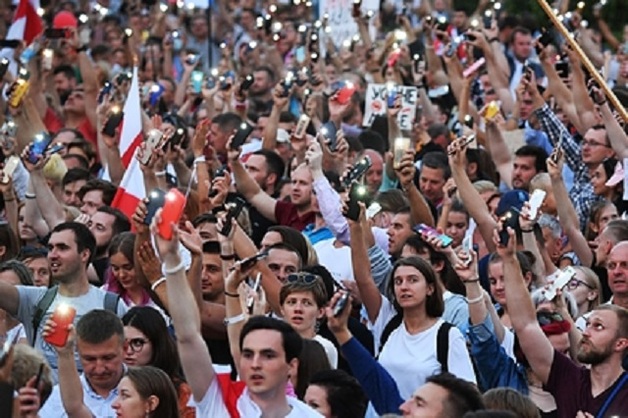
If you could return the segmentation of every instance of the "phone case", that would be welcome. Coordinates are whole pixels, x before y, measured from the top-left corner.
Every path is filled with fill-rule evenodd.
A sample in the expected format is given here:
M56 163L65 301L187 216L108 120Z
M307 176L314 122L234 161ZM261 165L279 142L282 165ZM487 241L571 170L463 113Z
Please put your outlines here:
M369 156L365 156L352 168L343 181L345 187L350 187L354 181L359 180L368 170L372 164L371 160Z
M4 167L2 170L0 179L3 184L8 183L18 165L20 160L17 156L14 155L9 157L5 160Z
M397 169L400 165L402 159L406 151L410 148L411 144L411 139L407 137L400 137L395 139L393 147L393 167Z
M348 103L355 92L356 88L355 87L352 83L347 82L344 86L339 89L336 96L336 100L339 104L344 105Z
M204 74L200 71L193 71L190 80L192 88L194 92L195 93L200 94L202 90Z
M382 209L381 205L377 202L373 202L367 209L366 211L366 215L367 219L371 219L379 213Z
M331 151L335 151L336 147L336 139L337 129L335 125L332 121L327 121L321 128L321 132L326 140L328 141L328 146Z
M11 107L15 108L19 107L30 86L30 82L27 80L22 78L18 78L14 83L11 89L11 93L10 93L8 102Z
M46 337L45 341L52 345L59 347L63 347L66 344L69 334L68 326L73 323L77 311L71 306L62 303L57 306L52 315L52 320L57 324L54 332Z
M28 159L33 164L37 163L38 157L42 156L52 141L52 137L46 132L41 133L36 135L32 143L31 144Z
M241 212L243 208L246 203L242 198L236 198L234 203L232 203L228 210L222 230L220 232L223 236L227 236L230 234L232 226L232 220L237 218Z
M443 247L448 247L453 243L453 239L445 234L441 234L435 229L425 224L420 224L414 228L413 227L414 231L422 235L425 235L429 237L437 237L441 240Z
M292 136L298 139L302 139L305 137L307 129L311 120L311 118L305 114L302 114L299 119L297 123L296 127Z
M345 292L338 300L334 305L333 308L333 316L336 317L340 316L347 304L349 299L349 294Z
M148 201L146 205L147 210L144 222L146 225L150 225L158 209L164 207L166 192L156 188L151 191L148 196Z
M576 271L571 267L569 266L565 268L565 270L561 271L555 279L550 283L549 288L544 290L544 296L549 300L553 300L556 296L557 290L564 288L575 275Z
M396 86L391 86L393 87L387 88L387 98L386 96L387 102L387 107L389 108L393 108L395 104L395 102L398 92L398 90Z
M349 219L356 221L359 219L360 210L359 201L364 202L368 197L368 192L366 186L357 183L353 183L350 190L349 195L348 207L345 216Z
M146 165L150 160L155 149L159 148L161 144L163 137L163 133L156 129L151 129L147 134L145 142L146 146L140 159L138 154L138 159L142 164Z
M531 219L536 219L538 211L542 204L546 196L546 192L540 189L535 189L531 196L529 200L530 210L529 214Z
M124 116L124 112L120 110L116 112L111 112L108 119L103 127L102 132L105 136L114 137L116 132L115 132L118 127L122 121Z
M164 239L169 240L173 237L172 223L178 223L183 213L186 202L185 196L178 190L173 188L165 196L163 209L161 213L161 221L158 225L158 234Z
M253 130L252 126L245 122L243 122L234 136L231 142L231 148L235 150L239 148L244 144L246 140Z

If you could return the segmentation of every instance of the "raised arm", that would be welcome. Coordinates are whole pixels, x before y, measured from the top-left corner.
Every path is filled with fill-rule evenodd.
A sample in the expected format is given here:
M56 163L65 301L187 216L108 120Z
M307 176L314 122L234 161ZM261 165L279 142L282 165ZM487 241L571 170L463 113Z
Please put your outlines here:
M620 124L610 108L605 96L599 87L593 85L591 88L593 95L594 102L599 106L603 122L605 126L610 143L619 160L623 160L624 158L628 158L628 138L624 129Z
M536 318L536 312L523 277L522 271L516 256L516 236L514 230L508 228L509 239L506 246L499 243L499 237L496 229L494 233L494 242L497 248L497 252L503 261L503 270L508 308L514 330L519 339L521 347L533 371L545 384L548 380L550 371L554 356L554 349L540 327Z
M184 373L191 388L195 399L199 401L203 398L215 376L211 357L201 334L201 325L199 309L185 274L184 266L179 253L179 227L174 223L170 223L173 233L170 241L159 236L157 224L161 221L161 208L153 220L151 231L164 266L167 286L167 293L170 306L170 312L176 332L177 344Z
M416 167L414 164L414 151L407 149L400 163L399 168L395 170L396 175L400 182L400 184L408 199L411 209L411 220L413 224L424 223L430 226L435 226L435 221L432 212L426 200L419 190L414 182Z
M500 128L496 119L486 119L486 130L487 141L490 145L488 146L490 155L495 164L501 180L510 188L512 188L512 183L513 161L508 147L504 139Z
M276 141L279 122L281 112L288 105L289 97L283 97L283 87L278 83L273 90L273 105L262 135L262 148L275 151L276 147Z
M28 158L30 147L26 147L22 154L22 162L30 174L29 180L33 188L36 192L35 196L37 205L42 216L51 231L57 225L65 221L65 214L62 206L48 184L43 174L43 168L49 160L44 157L39 157L38 161L34 164L30 162Z

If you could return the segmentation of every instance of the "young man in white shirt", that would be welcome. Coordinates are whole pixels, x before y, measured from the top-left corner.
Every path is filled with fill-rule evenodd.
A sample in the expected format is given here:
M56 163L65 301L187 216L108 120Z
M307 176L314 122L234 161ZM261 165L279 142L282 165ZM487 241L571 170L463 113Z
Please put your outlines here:
M157 225L161 218L160 209L154 219L151 229L163 264L167 280L167 295L177 339L177 343L183 369L197 405L197 416L217 418L239 417L286 417L295 418L322 417L316 412L295 398L286 396L286 388L290 375L297 373L298 359L302 346L301 337L286 323L271 318L257 317L248 321L242 329L239 342L240 355L239 368L242 382L231 382L229 375L216 375L212 365L212 360L201 334L199 309L187 280L184 267L178 251L179 237L189 245L200 245L200 238L180 229L172 222L173 235L169 241L157 234ZM231 325L245 318L227 318ZM232 258L233 254L222 254L222 258ZM194 279L194 285L199 285L200 277Z

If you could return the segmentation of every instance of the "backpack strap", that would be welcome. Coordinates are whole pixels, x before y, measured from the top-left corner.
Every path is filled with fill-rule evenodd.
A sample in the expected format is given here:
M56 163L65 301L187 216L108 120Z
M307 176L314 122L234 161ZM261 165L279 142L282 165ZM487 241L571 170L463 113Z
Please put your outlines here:
M449 340L449 332L453 325L448 322L443 322L439 328L437 335L437 359L441 366L441 372L444 373L448 372L448 362Z
M55 298L57 294L58 290L58 286L54 286L51 288L47 289L42 298L38 302L32 319L33 333L33 337L31 343L33 347L36 341L38 328L46 312L51 305Z
M117 309L120 298L120 295L117 294L112 292L107 291L105 294L104 301L104 309L112 312L117 315Z
M596 418L603 418L611 404L613 402L621 388L628 382L628 373L623 373L623 375L611 393L606 399L604 403L596 415Z

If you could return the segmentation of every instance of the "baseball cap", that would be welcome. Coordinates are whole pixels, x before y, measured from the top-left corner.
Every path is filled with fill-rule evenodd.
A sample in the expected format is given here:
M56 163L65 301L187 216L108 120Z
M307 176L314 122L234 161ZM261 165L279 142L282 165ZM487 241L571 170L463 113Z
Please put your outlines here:
M277 134L276 141L280 143L289 143L290 141L290 134L284 129L280 128L278 129L277 130Z
M73 28L77 28L78 22L75 16L71 12L67 11L60 11L54 16L53 21L52 27L56 29Z

